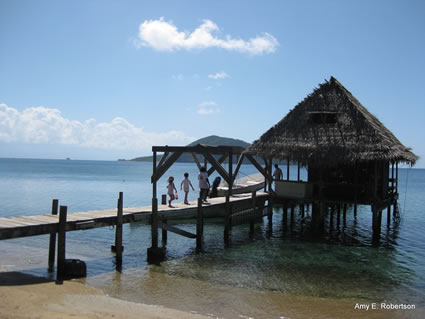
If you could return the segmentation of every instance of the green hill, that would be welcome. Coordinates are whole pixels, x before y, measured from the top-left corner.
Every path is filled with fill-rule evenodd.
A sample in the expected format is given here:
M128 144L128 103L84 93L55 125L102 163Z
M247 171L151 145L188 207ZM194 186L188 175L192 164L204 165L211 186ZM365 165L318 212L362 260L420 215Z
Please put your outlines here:
M200 144L208 145L213 146L237 146L247 148L250 144L242 140L223 137L218 136L214 135L210 135L212 136L205 137L197 140L185 146L194 146ZM177 162L188 162L190 163L194 161L191 154L186 153L181 155ZM131 160L131 161L152 162L153 158L152 156L145 156L143 157L138 157Z

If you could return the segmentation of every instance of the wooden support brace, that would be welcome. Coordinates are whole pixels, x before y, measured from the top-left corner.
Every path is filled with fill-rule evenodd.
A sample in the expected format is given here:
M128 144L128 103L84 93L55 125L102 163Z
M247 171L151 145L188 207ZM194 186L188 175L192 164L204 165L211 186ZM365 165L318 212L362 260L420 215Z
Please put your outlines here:
M200 169L201 169L202 166L201 166L200 162L196 153L193 152L191 153L194 160L199 170Z
M204 156L217 171L230 186L231 183L230 176L217 160L209 153L206 149L202 148L202 153Z
M155 171L152 176L151 181L152 183L158 181L162 176L175 161L181 156L182 152L175 152L170 156L169 156L167 160L164 162L162 166L160 166L156 167Z
M226 154L222 155L218 160L218 163L221 164L225 161L228 156L228 154ZM208 168L207 174L208 172L208 176L209 176L217 169L213 166L209 169Z
M158 226L161 228L166 230L177 234L185 237L194 239L196 238L196 234L191 233L168 224L159 223Z

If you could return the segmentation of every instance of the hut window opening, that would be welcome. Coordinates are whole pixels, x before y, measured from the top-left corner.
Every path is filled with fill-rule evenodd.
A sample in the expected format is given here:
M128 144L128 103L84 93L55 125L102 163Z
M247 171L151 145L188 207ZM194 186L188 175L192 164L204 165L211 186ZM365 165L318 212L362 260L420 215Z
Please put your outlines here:
M312 123L317 124L336 124L337 122L337 113L335 112L311 112L309 118Z

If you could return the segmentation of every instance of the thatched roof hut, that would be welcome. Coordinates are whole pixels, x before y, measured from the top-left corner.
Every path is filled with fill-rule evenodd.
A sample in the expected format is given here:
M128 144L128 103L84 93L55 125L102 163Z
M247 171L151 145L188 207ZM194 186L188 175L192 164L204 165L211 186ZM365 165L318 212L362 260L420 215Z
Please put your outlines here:
M288 160L306 165L313 163L326 166L331 165L350 165L367 161L402 162L414 165L418 157L407 148L339 82L332 76L329 81L323 83L293 109L279 122L265 133L248 148L246 152L250 154L265 158L273 158L279 160Z

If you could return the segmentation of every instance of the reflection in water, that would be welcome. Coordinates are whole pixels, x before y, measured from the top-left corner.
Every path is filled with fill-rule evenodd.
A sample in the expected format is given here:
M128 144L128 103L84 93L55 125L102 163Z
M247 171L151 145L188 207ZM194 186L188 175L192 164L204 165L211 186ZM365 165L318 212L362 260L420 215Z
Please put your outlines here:
M285 219L281 208L276 205L271 221L266 217L257 225L253 236L249 236L249 225L234 226L228 248L223 243L223 224L218 220L211 220L206 223L204 231L204 253L196 253L193 242L186 248L184 256L179 249L186 247L181 238L171 237L167 249L169 259L158 266L147 266L142 269L128 268L121 273L103 274L86 279L88 283L103 289L110 295L129 300L162 305L188 311L195 311L233 318L243 315L262 318L291 313L308 316L301 309L301 305L307 302L317 311L322 311L331 304L335 312L351 310L355 302L373 302L414 303L424 306L423 292L418 296L417 289L409 287L415 274L405 263L399 262L396 251L398 224L393 224L382 232L379 246L375 247L371 239L372 233L370 225L364 220L367 212L363 210L356 219L349 208L345 223L332 223L328 216L324 233L317 236L311 229L311 213L305 212L304 217L298 209L294 210L293 218ZM149 225L132 225L132 233ZM189 230L193 225L186 222L178 226Z

